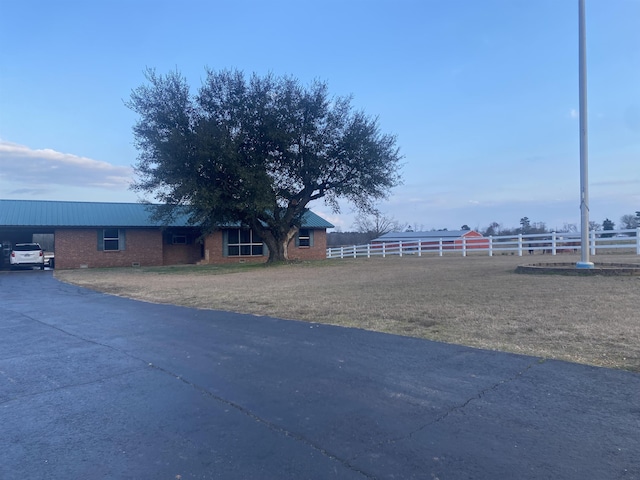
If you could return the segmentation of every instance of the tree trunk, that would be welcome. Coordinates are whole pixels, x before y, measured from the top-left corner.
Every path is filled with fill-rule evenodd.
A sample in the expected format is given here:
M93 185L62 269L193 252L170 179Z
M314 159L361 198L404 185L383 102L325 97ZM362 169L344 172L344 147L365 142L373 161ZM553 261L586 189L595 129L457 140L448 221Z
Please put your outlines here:
M267 263L284 262L289 260L288 251L289 244L298 232L298 228L295 227L286 232L278 231L279 232L265 231L262 233L263 239L269 251L269 255Z

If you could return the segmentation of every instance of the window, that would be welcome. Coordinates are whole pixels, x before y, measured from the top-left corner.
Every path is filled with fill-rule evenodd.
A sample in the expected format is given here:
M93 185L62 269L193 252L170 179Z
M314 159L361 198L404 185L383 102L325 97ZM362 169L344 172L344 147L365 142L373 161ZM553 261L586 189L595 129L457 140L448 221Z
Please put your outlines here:
M256 233L251 230L245 229L231 229L226 231L226 256L263 256L263 242L261 237Z
M16 244L13 249L13 251L28 252L32 251L41 250L41 246L39 244L35 243L30 243L26 244Z
M177 245L186 245L187 243L187 236L185 235L172 235L171 242L172 244Z
M301 228L298 233L296 244L299 247L309 247L313 246L313 231L309 229Z
M98 230L98 250L105 251L119 251L125 249L125 237L123 229L111 228Z
M103 244L104 245L103 250L107 251L108 250L119 250L119 233L118 229L104 229Z

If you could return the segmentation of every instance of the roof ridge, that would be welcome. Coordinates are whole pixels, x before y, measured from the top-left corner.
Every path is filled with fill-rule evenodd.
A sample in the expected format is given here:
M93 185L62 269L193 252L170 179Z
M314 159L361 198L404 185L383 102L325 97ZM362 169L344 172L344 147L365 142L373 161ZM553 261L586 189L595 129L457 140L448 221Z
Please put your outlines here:
M62 203L85 204L106 204L129 205L162 205L158 204L148 203L143 201L137 202L126 202L104 201L95 201L61 200L48 200L26 199L4 199L0 198L0 201L15 202L43 203Z

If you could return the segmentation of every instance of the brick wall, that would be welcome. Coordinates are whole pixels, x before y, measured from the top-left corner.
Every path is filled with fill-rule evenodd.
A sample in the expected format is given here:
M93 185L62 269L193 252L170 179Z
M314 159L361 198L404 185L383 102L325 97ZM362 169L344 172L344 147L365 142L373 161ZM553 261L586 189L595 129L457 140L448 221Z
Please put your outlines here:
M169 244L165 243L163 246L163 265L170 265L195 264L202 259L201 254L201 243L184 245L174 244Z
M289 256L290 260L320 260L326 258L326 245L327 243L326 230L314 230L313 247L296 247L294 239L289 245Z
M260 263L264 263L269 258L266 256L240 256L228 257L223 255L223 235L222 231L216 231L206 237L204 246L205 252L203 263L214 264Z
M114 267L132 266L133 262L145 266L159 266L163 264L162 234L159 230L125 229L125 250L117 251L98 251L98 229L57 229L55 233L55 266L59 269Z
M269 257L266 255L258 257L246 256L234 256L232 257L224 256L223 249L223 235L221 231L217 231L205 238L205 257L202 263L217 264L248 263L265 263ZM294 238L289 245L288 251L290 260L318 260L326 258L326 230L314 230L314 236L313 247L296 247Z
M154 266L203 263L216 264L247 263L262 263L269 259L267 255L256 257L247 256L229 257L223 255L223 236L221 231L217 231L205 238L203 259L200 244L179 245L163 244L163 236L161 230L125 229L125 250L117 251L99 251L97 247L98 237L98 229L58 229L55 233L55 265L57 269L124 267L129 267L136 263L142 266ZM314 260L326 258L326 230L314 230L314 247L296 247L294 239L289 246L289 259L294 260Z

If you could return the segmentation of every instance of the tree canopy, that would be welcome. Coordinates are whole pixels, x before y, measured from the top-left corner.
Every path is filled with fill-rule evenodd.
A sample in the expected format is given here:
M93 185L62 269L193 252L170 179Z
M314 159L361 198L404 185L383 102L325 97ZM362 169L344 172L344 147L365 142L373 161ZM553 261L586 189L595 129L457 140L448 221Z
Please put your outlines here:
M624 229L634 229L640 227L640 215L637 215L640 212L636 212L636 215L631 214L627 214L622 216L620 220L621 228Z
M607 218L602 222L602 224L603 230L607 231L614 230L615 226L615 223L611 220ZM614 235L611 233L607 233L602 235L604 237L611 237Z
M365 243L367 243L383 235L392 231L401 231L404 229L404 225L400 224L398 221L376 209L369 213L362 212L355 218L355 226L358 232L368 235L367 236Z
M520 225L521 225L520 229L520 233L525 234L529 233L531 226L529 218L525 216L526 217L521 218L520 221Z
M139 154L135 167L138 177L133 189L151 194L166 207L165 213L170 214L178 207L188 210L192 222L210 229L236 221L260 234L269 249L269 261L287 259L287 246L297 232L309 202L322 198L337 213L341 197L361 210L372 210L374 202L387 196L391 188L400 183L400 156L395 136L381 133L377 119L353 108L351 97L330 97L326 82L314 81L308 87L291 77L245 75L238 70L209 71L197 94L192 94L186 79L177 71L159 76L152 68L145 72L147 83L133 90L126 105L140 116L133 128L135 141Z

